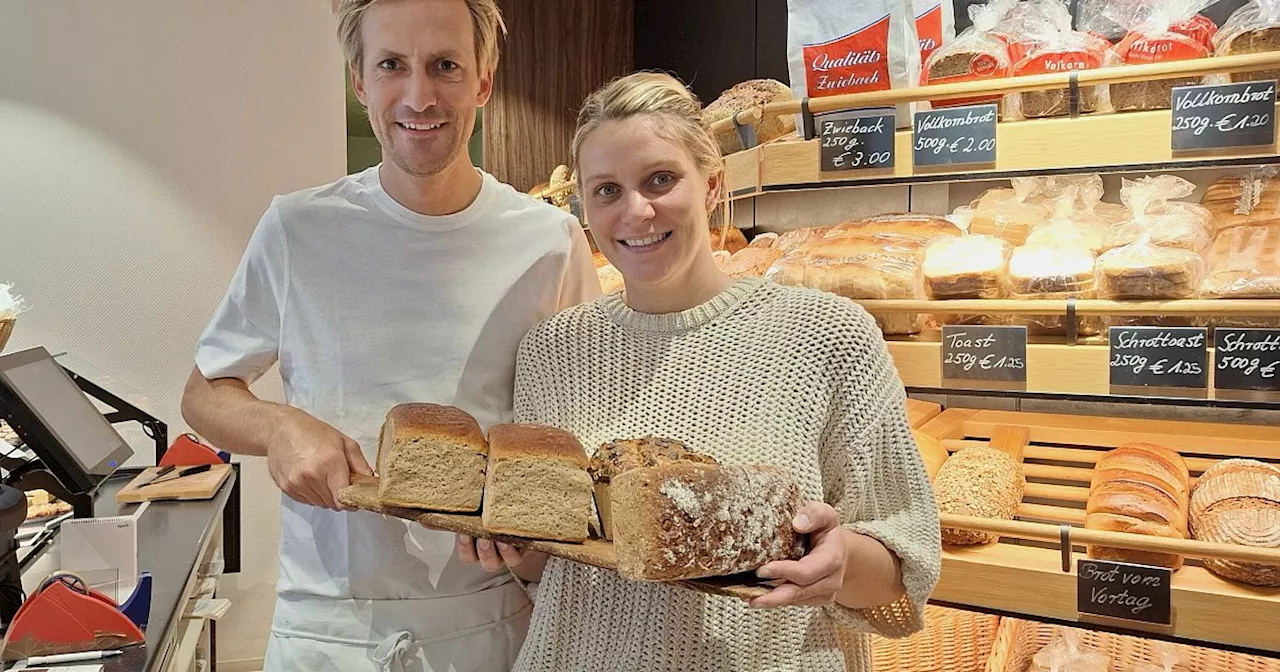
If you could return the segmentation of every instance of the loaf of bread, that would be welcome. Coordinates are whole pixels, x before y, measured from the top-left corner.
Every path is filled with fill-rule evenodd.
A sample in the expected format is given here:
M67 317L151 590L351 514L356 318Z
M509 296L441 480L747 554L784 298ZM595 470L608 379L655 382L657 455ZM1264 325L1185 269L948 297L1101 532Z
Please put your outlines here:
M990 189L969 205L973 211L969 232L1000 237L1015 245L1025 244L1029 231L1051 219L1052 211L1043 205L1028 201L1020 200L1014 189Z
M932 436L916 430L911 430L930 481L935 481L941 468L948 458L949 454L940 441Z
M710 234L712 251L723 250L733 254L746 247L748 243L744 235L741 230L734 226L725 226L718 228L712 228Z
M995 299L1004 297L1006 271L1011 248L1008 242L1000 238L983 235L960 236L935 239L926 249L922 268L926 296L931 299Z
M778 233L766 232L755 235L749 243L747 247L754 248L773 248L779 237Z
M1202 290L1206 296L1220 298L1280 298L1280 224L1266 226L1244 226L1234 227L1221 231L1215 238L1206 256L1207 271Z
M772 247L747 247L734 254L721 269L725 274L735 278L754 277L765 277L768 270L775 262L784 256L782 250Z
M1098 297L1105 299L1132 299L1143 300L1188 298L1196 294L1203 278L1205 263L1200 255L1189 250L1137 243L1110 250L1099 257L1097 263Z
M1036 295L1079 293L1080 298L1092 298L1092 293L1095 289L1095 258L1091 251L1083 246L1024 245L1013 250L1008 265L1008 276L1011 295L1022 298L1044 298Z
M1155 444L1136 442L1122 445L1104 454L1097 463L1093 475L1086 507L1086 528L1185 539L1188 534L1190 476L1184 459L1176 451ZM1182 566L1183 558L1179 555L1088 545L1089 558L1166 567L1176 570Z
M1113 228L1105 244L1106 250L1136 243L1147 243L1164 247L1174 247L1200 253L1207 248L1211 240L1211 214L1200 205L1180 202L1170 202L1150 206L1144 216L1134 218Z
M1213 37L1214 54L1223 56L1280 51L1280 17L1275 16L1274 6L1269 3L1261 3L1249 2L1235 11ZM1262 81L1276 79L1280 79L1280 70L1270 69L1230 73L1230 82Z
M556 167L550 176L548 184L548 191L553 191L560 190L570 184L571 172L567 165L560 164ZM560 191L559 193L555 193L550 197L553 203L558 207L566 210L569 206L569 199L570 191Z
M1100 255L1105 249L1105 243L1110 235L1110 226L1095 221L1089 222L1053 222L1038 226L1031 230L1027 236L1025 245L1033 247L1085 247L1094 255Z
M488 437L489 453L481 519L484 529L490 533L567 542L582 542L587 538L592 514L592 483L587 471L588 462L584 449L572 434L557 428L531 424L508 423L492 426Z
M1280 549L1280 468L1257 460L1236 458L1217 462L1201 475L1192 493L1190 523L1193 538L1201 541ZM1206 558L1203 563L1207 569L1225 578L1259 586L1280 587L1280 565L1242 562Z
M773 246L781 250L785 253L789 253L800 248L813 240L823 238L833 227L804 227L784 232L779 235Z
M601 445L590 459L588 465L588 472L593 481L597 511L600 519L600 526L606 539L612 539L612 510L610 493L612 479L627 471L681 462L705 464L717 464L711 456L691 451L680 441L668 438L650 436L615 441Z
M1280 180L1258 174L1250 174L1239 177L1226 177L1218 179L1207 186L1201 203L1211 215L1215 235L1227 229L1239 226L1263 226L1280 224Z
M629 580L656 581L681 580L749 572L775 560L798 560L805 552L803 537L795 532L791 522L800 506L800 490L789 471L777 467L758 465L722 465L678 461L669 464L628 470L612 479L613 540L617 555L617 573Z
M481 507L486 475L488 444L478 422L470 415L457 407L427 403L402 403L389 410L381 427L376 463L380 480L379 497L385 505L449 512L475 512Z
M752 79L734 85L705 107L702 113L702 123L709 128L717 121L727 119L740 112L770 103L791 100L794 96L788 85L774 79ZM779 138L795 131L795 114L766 115L755 127L757 143L764 143ZM713 133L724 155L744 150L742 143L735 128L731 126L726 130Z
M1022 465L1005 452L986 446L971 446L955 453L943 463L934 481L935 496L941 513L1007 520L1012 520L1023 497L1025 481ZM958 545L973 545L997 542L999 538L997 534L944 527L941 532L943 542Z
M823 237L830 238L863 237L874 235L885 234L914 237L928 241L938 237L952 237L962 235L960 229L947 219L931 215L907 212L895 212L882 214L842 223L831 228Z

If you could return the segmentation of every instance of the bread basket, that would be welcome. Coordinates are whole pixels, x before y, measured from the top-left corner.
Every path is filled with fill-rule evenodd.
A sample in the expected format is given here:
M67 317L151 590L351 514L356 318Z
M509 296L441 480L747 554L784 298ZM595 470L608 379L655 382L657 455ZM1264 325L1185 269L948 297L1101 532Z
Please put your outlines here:
M9 318L5 319L0 319L0 352L4 352L3 351L13 331L16 321L14 318Z
M981 672L985 670L996 638L1000 620L997 616L931 605L927 605L923 630L909 637L895 639L876 636L872 638L874 672Z
M1080 635L1080 647L1098 650L1110 656L1110 670L1129 670L1141 664L1159 665L1161 646L1174 646L1184 655L1187 663L1174 668L1179 672L1190 669L1199 672L1280 672L1280 660L1182 644L1167 644L1143 638L1075 628L1070 628ZM1025 672L1031 669L1033 656L1052 641L1055 635L1066 627L1012 618L1002 618L986 672Z

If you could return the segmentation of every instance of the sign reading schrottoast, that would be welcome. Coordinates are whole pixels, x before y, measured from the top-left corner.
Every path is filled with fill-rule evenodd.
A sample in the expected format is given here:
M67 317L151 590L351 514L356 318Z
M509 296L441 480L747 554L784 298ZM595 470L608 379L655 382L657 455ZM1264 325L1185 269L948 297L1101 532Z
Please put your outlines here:
M895 159L895 135L896 119L894 108L874 108L849 111L822 115L816 118L819 134L821 171L844 171L866 169L893 168Z
M913 160L916 166L959 164L981 164L994 163L996 159L996 132L998 113L996 104L988 104L935 110L917 113L914 118Z
M1190 388L1207 388L1207 330L1203 328L1179 327L1111 327L1109 332L1110 348L1110 384L1118 386L1140 386Z
M1280 330L1241 328L1237 329L1217 328L1214 333L1215 353L1215 388L1222 389L1280 392Z
M1172 150L1189 150L1272 145L1275 141L1276 80L1267 80L1221 85L1199 85L1174 88L1172 94Z
M1080 559L1077 564L1077 609L1078 613L1146 622L1163 625L1171 625L1171 571L1165 568L1131 564Z
M967 326L943 325L943 379L1016 383L1026 383L1026 364L1027 331L1025 326Z

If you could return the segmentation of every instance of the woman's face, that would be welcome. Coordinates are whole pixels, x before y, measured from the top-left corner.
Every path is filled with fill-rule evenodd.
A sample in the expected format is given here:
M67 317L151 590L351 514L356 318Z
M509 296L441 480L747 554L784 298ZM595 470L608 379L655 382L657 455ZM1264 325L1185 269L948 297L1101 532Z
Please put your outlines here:
M620 121L604 122L585 138L579 150L578 170L582 178L584 209L597 247L622 274L629 290L642 286L679 286L703 254L710 260L708 213L718 187L719 175L708 177L700 170L687 149L659 134L654 119L639 116Z

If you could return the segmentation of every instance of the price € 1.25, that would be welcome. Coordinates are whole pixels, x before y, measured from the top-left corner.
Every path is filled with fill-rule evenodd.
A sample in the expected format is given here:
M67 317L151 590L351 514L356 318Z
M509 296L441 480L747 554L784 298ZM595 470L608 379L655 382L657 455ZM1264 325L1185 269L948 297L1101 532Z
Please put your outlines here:
M995 138L987 138L979 139L972 136L962 136L957 138L917 136L914 149L918 152L930 152L936 155L941 155L944 151L950 154L962 154L988 152L994 151L996 144Z
M1134 354L1114 354L1110 366L1114 368L1131 368L1134 374L1141 374L1144 370L1156 375L1198 375L1202 373L1202 366L1197 362L1191 362L1177 359L1163 358L1153 361L1146 356Z

